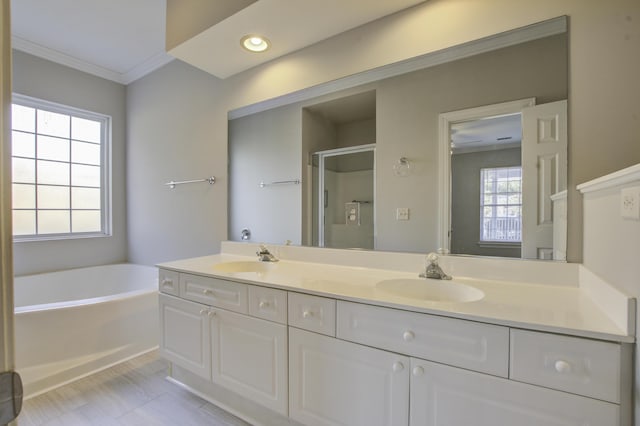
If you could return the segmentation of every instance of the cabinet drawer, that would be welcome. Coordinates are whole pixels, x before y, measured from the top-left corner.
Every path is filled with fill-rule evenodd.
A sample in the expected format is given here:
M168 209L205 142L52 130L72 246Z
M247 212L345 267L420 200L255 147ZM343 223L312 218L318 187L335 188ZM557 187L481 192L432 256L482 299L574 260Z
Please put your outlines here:
M276 322L283 324L287 324L287 296L286 291L257 286L249 286L248 290L249 304L249 314L256 317Z
M618 344L551 334L511 329L510 379L516 380L604 400L616 403L620 403L620 387L622 347Z
M421 360L412 359L411 369L410 412L410 425L431 426L586 426L612 426L631 425L622 420L620 406L607 402L528 384Z
M179 273L177 272L163 269L159 269L159 280L158 278L159 290L160 292L177 296L179 295Z
M331 336L335 336L336 318L336 301L333 299L290 292L288 295L288 315L289 325L315 332Z
M213 278L187 274L180 274L180 297L213 306L241 313L248 313L248 296L247 285Z
M399 310L339 301L337 320L337 337L343 339L450 365L504 377L508 375L509 330L504 327Z

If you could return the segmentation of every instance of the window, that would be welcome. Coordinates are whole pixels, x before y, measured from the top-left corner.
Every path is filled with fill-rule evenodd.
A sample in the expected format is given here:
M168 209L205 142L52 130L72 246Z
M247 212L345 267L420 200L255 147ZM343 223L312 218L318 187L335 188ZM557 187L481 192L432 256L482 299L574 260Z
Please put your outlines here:
M494 242L521 243L522 203L522 167L502 167L500 168L481 168L481 190L480 213L481 217L480 242Z
M110 235L109 186L108 156L110 145L110 117L24 96L14 94L12 109L12 147L13 235L16 240L47 239Z

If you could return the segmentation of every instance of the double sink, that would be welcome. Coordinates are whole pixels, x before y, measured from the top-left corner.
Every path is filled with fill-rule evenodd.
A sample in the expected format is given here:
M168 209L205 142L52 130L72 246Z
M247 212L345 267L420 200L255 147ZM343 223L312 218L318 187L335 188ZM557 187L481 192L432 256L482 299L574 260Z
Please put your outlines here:
M441 280L418 278L399 278L378 281L375 285L376 290L391 295L408 299L435 302L454 302L458 303L478 301L484 298L484 292L470 285L452 280L445 281ZM213 271L229 274L255 273L260 274L278 271L284 273L287 267L275 262L243 261L231 261L214 264Z

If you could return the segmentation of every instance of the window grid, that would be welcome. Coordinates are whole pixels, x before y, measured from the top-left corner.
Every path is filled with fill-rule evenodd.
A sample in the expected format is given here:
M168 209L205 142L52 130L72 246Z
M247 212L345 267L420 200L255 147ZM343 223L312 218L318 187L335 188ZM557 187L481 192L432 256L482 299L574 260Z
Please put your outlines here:
M481 168L480 219L480 242L488 242L520 243L522 239L522 167Z
M12 184L33 188L27 194L27 201L21 200L26 206L14 207L14 236L16 240L63 238L70 238L110 234L110 219L109 203L108 158L110 123L110 117L14 94L14 106L28 108L28 130L12 128L14 136L26 135L29 145L27 154L12 156L13 160L31 160L28 171L29 176L25 179L12 179ZM47 180L39 169L56 164L68 166L66 172L56 178L53 172ZM41 152L41 144L61 142L65 144L61 160L54 146L47 156ZM33 216L22 216L22 220L26 220L26 226L16 230L15 219L16 212L33 212ZM63 126L55 127L55 123L50 126L54 131L48 131L40 127L41 120L46 123L47 117L53 122L55 118L62 119ZM56 194L51 188L66 189L64 195ZM90 157L85 150L83 159L81 149L92 147ZM46 229L44 215L49 215L49 225ZM64 212L63 216L55 219L55 212ZM74 195L74 190L85 191L83 200L80 192ZM65 175L64 183L54 181ZM49 198L46 205L42 199ZM61 196L62 200L56 199L56 195ZM21 122L23 126L25 119L21 117ZM75 154L73 149L80 150Z

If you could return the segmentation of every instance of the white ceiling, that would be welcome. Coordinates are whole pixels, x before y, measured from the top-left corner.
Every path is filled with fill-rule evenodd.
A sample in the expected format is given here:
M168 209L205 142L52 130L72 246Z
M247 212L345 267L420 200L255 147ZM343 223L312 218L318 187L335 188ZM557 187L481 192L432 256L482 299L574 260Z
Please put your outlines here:
M522 138L521 114L513 114L502 116L492 117L476 120L456 123L451 126L451 142L453 153L460 153L509 148L520 145Z
M220 78L226 78L240 72L380 18L423 2L426 0L323 0L319 1L299 0L259 0L225 19L170 51L171 54ZM246 52L240 45L240 39L247 34L256 34L264 36L273 44L269 50L259 53Z
M165 53L165 26L166 0L11 0L13 48L124 84L128 84L171 61L172 57ZM290 0L260 0L197 36L205 45L191 43L188 56L197 56L188 62L193 64L201 57L209 61L207 66L195 65L219 77L225 77L241 71L421 2L426 0L332 0L312 1ZM244 34L260 32L271 40L273 48L268 52L251 56L240 48L239 40ZM210 55L202 55L202 45Z
M127 84L174 59L164 52L166 0L11 0L12 26L12 42L14 48L118 82Z

